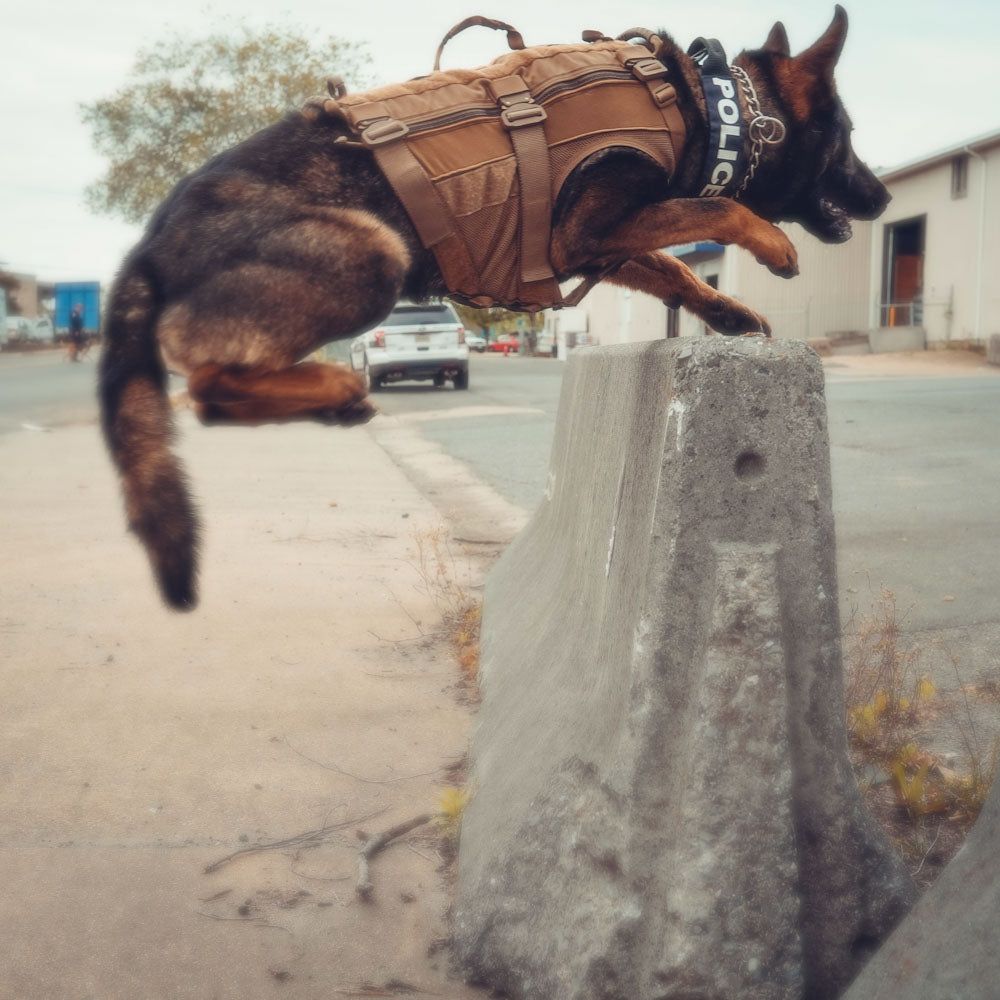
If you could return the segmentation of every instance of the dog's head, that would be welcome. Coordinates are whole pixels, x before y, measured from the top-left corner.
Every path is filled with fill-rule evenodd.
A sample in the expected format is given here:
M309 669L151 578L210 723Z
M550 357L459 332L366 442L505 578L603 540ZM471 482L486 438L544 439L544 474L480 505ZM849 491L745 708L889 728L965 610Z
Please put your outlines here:
M847 35L847 13L838 4L832 24L814 45L792 58L786 33L782 23L775 24L762 50L742 54L755 67L748 70L761 81L762 94L789 128L776 183L761 186L745 200L761 214L776 220L795 221L826 243L844 243L852 234L850 219L873 219L882 213L890 198L886 188L853 151L851 140L852 124L836 92L833 72Z

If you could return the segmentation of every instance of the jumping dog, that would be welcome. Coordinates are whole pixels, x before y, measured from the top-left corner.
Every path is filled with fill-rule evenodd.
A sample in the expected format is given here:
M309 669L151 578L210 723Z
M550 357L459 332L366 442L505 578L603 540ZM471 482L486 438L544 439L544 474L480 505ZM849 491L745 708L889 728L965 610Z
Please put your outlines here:
M343 119L312 107L288 116L213 159L176 185L122 265L107 310L99 385L104 435L121 477L129 523L148 551L163 598L172 608L189 609L196 603L197 518L183 470L170 449L173 422L165 385L168 370L186 375L191 397L203 422L265 422L305 418L340 424L363 422L373 414L361 379L346 367L301 361L322 344L357 334L384 318L401 296L416 300L449 294L433 255L420 241L411 219L369 152L353 143ZM815 44L793 58L782 23L775 24L762 48L742 52L733 63L763 117L780 123L784 140L756 147L751 178L737 197L705 197L703 170L712 153L711 102L696 60L665 35L652 36L656 58L669 70L688 137L673 174L627 148L605 150L577 166L563 184L553 205L549 259L559 281L575 276L606 280L685 307L722 332L768 331L763 317L706 285L661 247L700 240L739 245L778 276L797 274L796 250L776 221L795 221L824 242L840 243L851 236L850 218L874 219L888 203L887 191L851 149L851 124L836 91L833 74L847 31L846 13L838 6L832 23Z

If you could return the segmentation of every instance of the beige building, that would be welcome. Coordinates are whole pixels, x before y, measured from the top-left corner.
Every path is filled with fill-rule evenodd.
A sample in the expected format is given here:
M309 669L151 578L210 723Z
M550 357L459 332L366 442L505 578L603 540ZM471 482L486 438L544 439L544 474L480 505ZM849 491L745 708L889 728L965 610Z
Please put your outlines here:
M910 323L924 327L929 343L959 340L986 341L991 334L1000 333L1000 184L1000 130L879 174L893 196L893 202L873 227L870 286L879 291L879 308L871 315L871 325L884 327Z
M774 277L744 250L706 242L671 248L670 252L684 260L701 279L769 318L774 337L869 340L875 350L917 346L940 346L949 341L985 341L1000 328L1000 130L879 173L894 199L875 223L855 222L853 239L839 246L824 245L795 224L784 226L799 252L800 276L790 280ZM602 283L582 302L589 315L590 342L614 343L682 335L705 335L705 324L682 309L676 313L649 296Z

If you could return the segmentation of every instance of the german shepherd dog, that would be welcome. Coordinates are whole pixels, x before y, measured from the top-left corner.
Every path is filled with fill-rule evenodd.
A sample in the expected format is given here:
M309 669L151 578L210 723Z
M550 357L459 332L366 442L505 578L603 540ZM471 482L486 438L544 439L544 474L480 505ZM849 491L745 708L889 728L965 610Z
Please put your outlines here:
M349 134L343 119L308 105L222 154L179 183L154 215L145 234L123 263L110 298L100 376L103 431L122 480L129 523L147 549L163 598L174 609L194 607L198 522L183 471L171 450L172 411L165 389L168 369L184 375L202 421L263 422L304 418L342 424L361 422L373 415L362 380L346 367L301 361L323 343L357 334L385 317L400 296L418 300L448 294L432 252L424 248L404 208L366 149L334 141ZM756 173L740 200L694 197L708 136L707 111L696 64L667 36L655 36L656 56L671 71L688 137L672 177L637 152L612 148L580 164L563 185L553 210L550 260L558 279L596 275L690 310L727 334L769 330L763 317L712 289L659 247L700 240L740 245L774 273L788 278L798 273L795 248L774 221L797 221L822 241L838 243L851 237L849 218L874 219L889 201L885 188L851 150L851 124L836 92L833 73L847 30L846 14L838 5L832 24L814 45L792 58L783 25L776 23L762 48L741 53L735 61L754 84L763 113L781 119L787 131L784 143L763 148Z

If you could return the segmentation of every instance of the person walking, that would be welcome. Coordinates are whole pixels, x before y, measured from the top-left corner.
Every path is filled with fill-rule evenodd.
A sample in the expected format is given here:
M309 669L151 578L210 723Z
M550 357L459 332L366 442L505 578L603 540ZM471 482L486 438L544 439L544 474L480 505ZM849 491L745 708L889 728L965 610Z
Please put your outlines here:
M69 336L70 340L69 353L70 360L74 362L80 361L85 343L83 308L82 304L78 303L72 309L69 319Z

